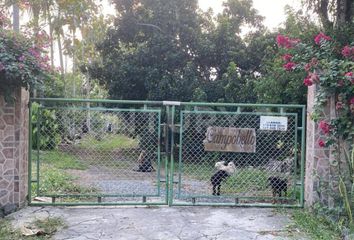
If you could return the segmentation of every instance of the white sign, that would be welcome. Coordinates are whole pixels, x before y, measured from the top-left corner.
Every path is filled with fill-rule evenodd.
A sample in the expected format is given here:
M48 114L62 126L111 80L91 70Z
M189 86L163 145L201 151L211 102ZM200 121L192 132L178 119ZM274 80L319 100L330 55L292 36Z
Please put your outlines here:
M287 127L288 119L287 117L266 116L261 116L260 119L260 130L264 130L283 131L287 131Z

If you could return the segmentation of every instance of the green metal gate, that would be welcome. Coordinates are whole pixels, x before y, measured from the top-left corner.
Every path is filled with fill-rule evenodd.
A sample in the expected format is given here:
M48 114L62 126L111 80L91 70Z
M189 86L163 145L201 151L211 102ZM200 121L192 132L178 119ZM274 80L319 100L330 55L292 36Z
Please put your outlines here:
M177 102L70 99L31 99L30 108L30 118L29 185L29 200L32 205L196 205L294 206L298 207L303 205L304 151L305 107L301 105L222 104L218 103L189 103ZM236 170L223 178L220 184L220 195L213 195L212 178L219 170L216 163L223 161L226 165L232 161ZM253 141L246 142L247 137ZM218 135L212 131L219 131Z

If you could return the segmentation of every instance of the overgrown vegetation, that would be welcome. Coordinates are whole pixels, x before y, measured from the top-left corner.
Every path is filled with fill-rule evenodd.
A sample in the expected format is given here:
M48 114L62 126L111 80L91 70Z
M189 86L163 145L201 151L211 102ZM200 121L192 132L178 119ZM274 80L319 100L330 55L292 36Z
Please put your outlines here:
M88 164L83 162L78 161L74 155L57 150L55 151L40 151L39 155L40 163L39 176L40 180L39 191L40 193L49 194L67 194L92 193L96 191L96 189L84 187L74 181L78 178L72 175L65 171L70 169L77 170L84 170L88 168ZM36 163L37 157L37 152L33 150L32 155L32 179L37 179L37 167ZM32 183L32 195L36 196L38 187L36 183Z
M64 171L56 168L49 164L42 164L40 167L40 174L39 172L40 178L39 192L46 195L67 194L84 194L95 193L97 189L85 187L75 182L75 180L78 178ZM37 184L33 183L32 186L32 195L36 197L37 188ZM33 179L36 179L36 176L33 176Z
M340 230L337 225L330 221L320 216L311 213L305 210L297 210L291 211L292 218L294 223L289 226L289 231L296 237L298 231L306 233L312 240L338 240L342 239Z
M32 129L32 146L34 150L38 148L42 150L51 149L55 149L61 140L58 130L59 127L56 120L56 114L54 110L41 109L39 103L32 103L31 107L32 109L32 113L31 120L33 124Z
M0 239L5 240L37 240L52 239L52 237L55 233L55 232L61 228L65 227L65 224L62 219L58 218L48 218L41 220L39 219L30 224L29 224L31 228L40 230L39 231L39 235L31 236L25 236L21 233L20 229L15 229L11 226L10 219L5 218L7 219L0 219Z

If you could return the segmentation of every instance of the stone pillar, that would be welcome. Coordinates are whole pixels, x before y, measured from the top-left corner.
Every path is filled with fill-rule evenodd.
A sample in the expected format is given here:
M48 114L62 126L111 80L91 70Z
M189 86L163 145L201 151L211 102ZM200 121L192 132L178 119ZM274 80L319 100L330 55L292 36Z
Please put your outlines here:
M22 89L18 89L14 91L15 102L11 103L6 103L3 96L0 95L0 209L10 206L22 207L26 203L26 199L28 187L28 104L29 96L28 91Z
M305 178L305 206L309 207L318 202L322 205L331 208L335 207L336 200L339 196L338 184L339 178L338 165L337 160L333 152L331 147L319 147L319 140L321 139L325 140L325 137L318 127L318 124L311 119L311 114L313 111L317 86L313 85L308 88L307 109L307 119L306 142L306 155ZM335 99L333 96L323 108L323 120L329 121L335 117ZM346 163L341 161L342 168L341 172L345 169L344 164Z

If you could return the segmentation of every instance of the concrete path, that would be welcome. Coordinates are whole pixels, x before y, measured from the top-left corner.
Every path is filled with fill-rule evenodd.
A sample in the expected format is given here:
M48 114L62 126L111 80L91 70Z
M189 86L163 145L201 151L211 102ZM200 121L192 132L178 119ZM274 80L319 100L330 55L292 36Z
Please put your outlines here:
M82 240L92 239L103 240L107 239L130 240L215 240L246 240L250 239L254 240L291 239L306 239L303 237L290 235L286 228L291 222L288 216L273 209L257 208L224 208L202 207L104 207L65 207L61 208L57 207L28 207L11 215L14 227L20 227L31 222L35 219L44 219L48 217L60 217L65 221L67 228L61 229L54 237L54 239L67 240L65 239Z

